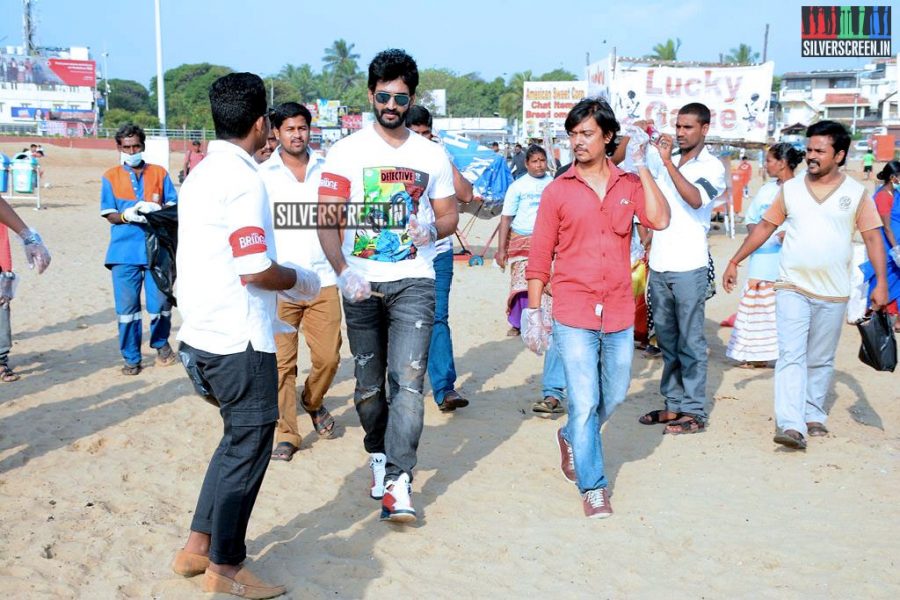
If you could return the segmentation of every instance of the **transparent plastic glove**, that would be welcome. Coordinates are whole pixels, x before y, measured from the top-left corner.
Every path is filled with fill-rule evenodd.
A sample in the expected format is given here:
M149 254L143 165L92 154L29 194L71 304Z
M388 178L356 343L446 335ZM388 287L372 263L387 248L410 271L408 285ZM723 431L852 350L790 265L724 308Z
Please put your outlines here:
M420 223L415 215L410 215L407 227L407 235L411 238L414 245L418 247L423 247L437 240L437 234L436 229L433 224L424 224Z
M318 275L313 271L292 265L287 264L283 265L294 269L296 273L296 281L293 287L279 292L285 297L293 302L309 302L316 298L319 294L321 285Z
M161 210L161 206L157 203L144 201L136 202L135 208L138 213L143 214L154 212Z
M550 342L550 332L544 322L542 308L534 309L527 308L522 311L521 320L521 337L526 347L537 355L542 355L549 348Z
M899 268L900 266L900 244L890 249L889 253L890 257Z
M642 129L633 125L629 125L624 128L623 135L628 136L629 139L626 150L635 168L646 166L646 148L649 141L649 135Z
M41 237L36 230L29 228L19 234L23 242L23 249L30 268L36 268L39 274L44 272L51 262L51 256Z
M368 299L372 293L370 283L360 274L347 266L338 277L338 284L342 294L349 302L359 302Z
M138 204L127 208L121 213L125 221L129 223L145 223L147 222L144 216L138 212Z
M16 289L18 284L18 279L14 272L8 271L0 272L0 307L1 307L9 303L15 296Z

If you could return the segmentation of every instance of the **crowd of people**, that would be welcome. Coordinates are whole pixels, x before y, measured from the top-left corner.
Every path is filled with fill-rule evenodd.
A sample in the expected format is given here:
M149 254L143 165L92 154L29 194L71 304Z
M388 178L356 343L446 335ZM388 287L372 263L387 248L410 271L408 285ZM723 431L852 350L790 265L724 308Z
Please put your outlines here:
M334 144L324 159L310 148L311 114L300 102L268 107L263 80L251 73L232 73L213 82L209 95L216 136L204 153L196 142L184 160L182 188L177 192L165 169L144 161L145 132L131 124L116 133L119 161L102 177L100 214L111 226L105 263L112 277L124 376L141 374L142 290L158 365L183 364L196 392L218 407L224 430L201 485L188 536L171 565L179 576L204 576L204 590L263 599L285 593L285 587L262 581L245 566L247 526L269 462L291 460L300 447L298 408L307 414L317 435L331 439L336 423L325 402L340 362L343 322L354 366L354 399L371 473L367 494L380 503L380 520L403 525L417 520L412 488L423 424L426 374L439 410L449 414L470 404L457 386L449 313L458 204L475 201L473 189L433 137L431 114L415 103L419 75L414 59L402 50L385 50L368 67L368 94L376 122ZM562 474L576 488L586 517L603 518L613 514L604 464L602 427L628 394L635 343L654 334L664 364L659 387L662 407L641 416L639 422L672 435L702 433L710 427L704 311L714 270L708 242L713 201L726 191L726 167L706 148L711 112L700 102L679 109L672 134L650 141L645 121L622 127L606 100L587 98L573 106L565 121L573 162L550 175L547 151L539 145L517 146L511 183L503 205L495 263L511 273L506 307L510 335L544 359L542 391L531 410L546 417L568 412L565 426L556 431ZM876 175L883 184L872 201L861 184L843 172L851 137L841 124L825 120L808 128L805 174L794 176L804 155L786 143L769 147L765 167L772 180L760 189L745 213L749 234L726 267L721 283L728 293L737 287L739 266L749 257L746 279L727 355L746 367L774 366L775 443L805 450L808 437L827 435L825 403L849 293L853 235L860 235L869 255L870 307L896 312L900 287L900 249L894 236L900 225L900 162L890 162ZM183 318L177 352L170 343L172 300L153 276L145 241L149 214L177 209L177 306ZM0 379L11 382L17 376L8 365L10 304L16 288L7 252L0 255ZM42 273L51 260L42 239L0 198L0 220L22 239L29 262ZM286 223L287 208L297 204L317 207L314 221ZM298 393L298 349L301 333L311 356L308 374Z

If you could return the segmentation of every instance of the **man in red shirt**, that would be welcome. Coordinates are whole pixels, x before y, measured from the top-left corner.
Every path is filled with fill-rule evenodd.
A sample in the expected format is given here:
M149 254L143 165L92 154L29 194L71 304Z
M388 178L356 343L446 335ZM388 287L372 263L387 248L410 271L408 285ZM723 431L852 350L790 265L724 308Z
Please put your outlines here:
M648 137L632 136L628 148L639 175L625 173L608 158L616 149L615 136L620 128L608 103L598 99L583 99L570 111L565 122L575 159L572 167L547 187L543 193L536 220L526 276L528 280L529 308L523 312L522 341L538 354L550 343L550 316L541 314L540 301L544 286L553 279L552 343L557 345L564 366L569 394L568 424L557 432L563 475L579 487L586 517L604 518L612 515L603 463L600 427L625 397L630 381L635 307L631 284L630 245L634 218L649 229L660 230L669 226L670 208L643 162Z

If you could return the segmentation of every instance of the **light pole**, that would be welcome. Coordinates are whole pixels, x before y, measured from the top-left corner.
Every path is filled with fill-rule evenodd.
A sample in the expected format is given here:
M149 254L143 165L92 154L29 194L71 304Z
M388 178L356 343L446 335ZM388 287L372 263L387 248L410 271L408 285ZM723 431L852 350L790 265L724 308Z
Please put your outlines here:
M105 107L108 112L110 105L110 88L109 81L108 62L108 58L109 54L105 49L102 55L104 62L104 69L103 74L105 90Z
M158 117L164 138L166 135L166 121L165 94L162 63L162 47L161 36L160 13L160 0L155 0L155 22L156 44L157 80L158 112Z

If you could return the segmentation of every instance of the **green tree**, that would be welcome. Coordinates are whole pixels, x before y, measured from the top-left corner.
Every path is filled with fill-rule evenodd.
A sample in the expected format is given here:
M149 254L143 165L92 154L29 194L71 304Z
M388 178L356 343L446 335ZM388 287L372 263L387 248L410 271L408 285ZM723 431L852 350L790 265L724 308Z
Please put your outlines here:
M140 126L145 129L152 129L159 128L160 124L157 116L145 111L134 112L115 107L106 111L103 116L103 127L110 129L116 129L125 124L132 123Z
M648 56L648 58L666 61L677 61L677 53L681 46L681 40L677 37L674 41L671 39L667 39L665 43L656 44L652 49L652 54Z
M315 73L309 64L294 65L286 64L278 73L277 78L289 85L295 91L301 102L309 102L313 101L320 96L318 91L319 81L319 75Z
M542 75L537 78L538 81L573 81L578 80L578 77L573 73L561 68L557 68Z
M143 85L136 81L119 79L109 79L110 94L108 98L109 104L112 108L122 109L129 112L151 112L151 108L149 100L149 92Z
M782 85L782 76L773 76L772 88L772 92L779 93Z
M208 96L210 86L216 79L232 72L230 67L202 63L200 64L185 64L165 72L164 77L166 93L167 127L175 129L185 126L190 129L212 129L213 125ZM150 83L150 101L152 106L156 106L156 77Z
M329 77L335 93L339 96L351 88L361 77L357 61L361 56L353 51L355 44L351 44L342 39L338 39L330 47L325 49L325 53L323 57L324 68L323 73Z
M732 48L725 58L726 63L742 65L747 65L755 63L759 60L760 55L759 52L754 52L750 46L742 43L736 48Z

